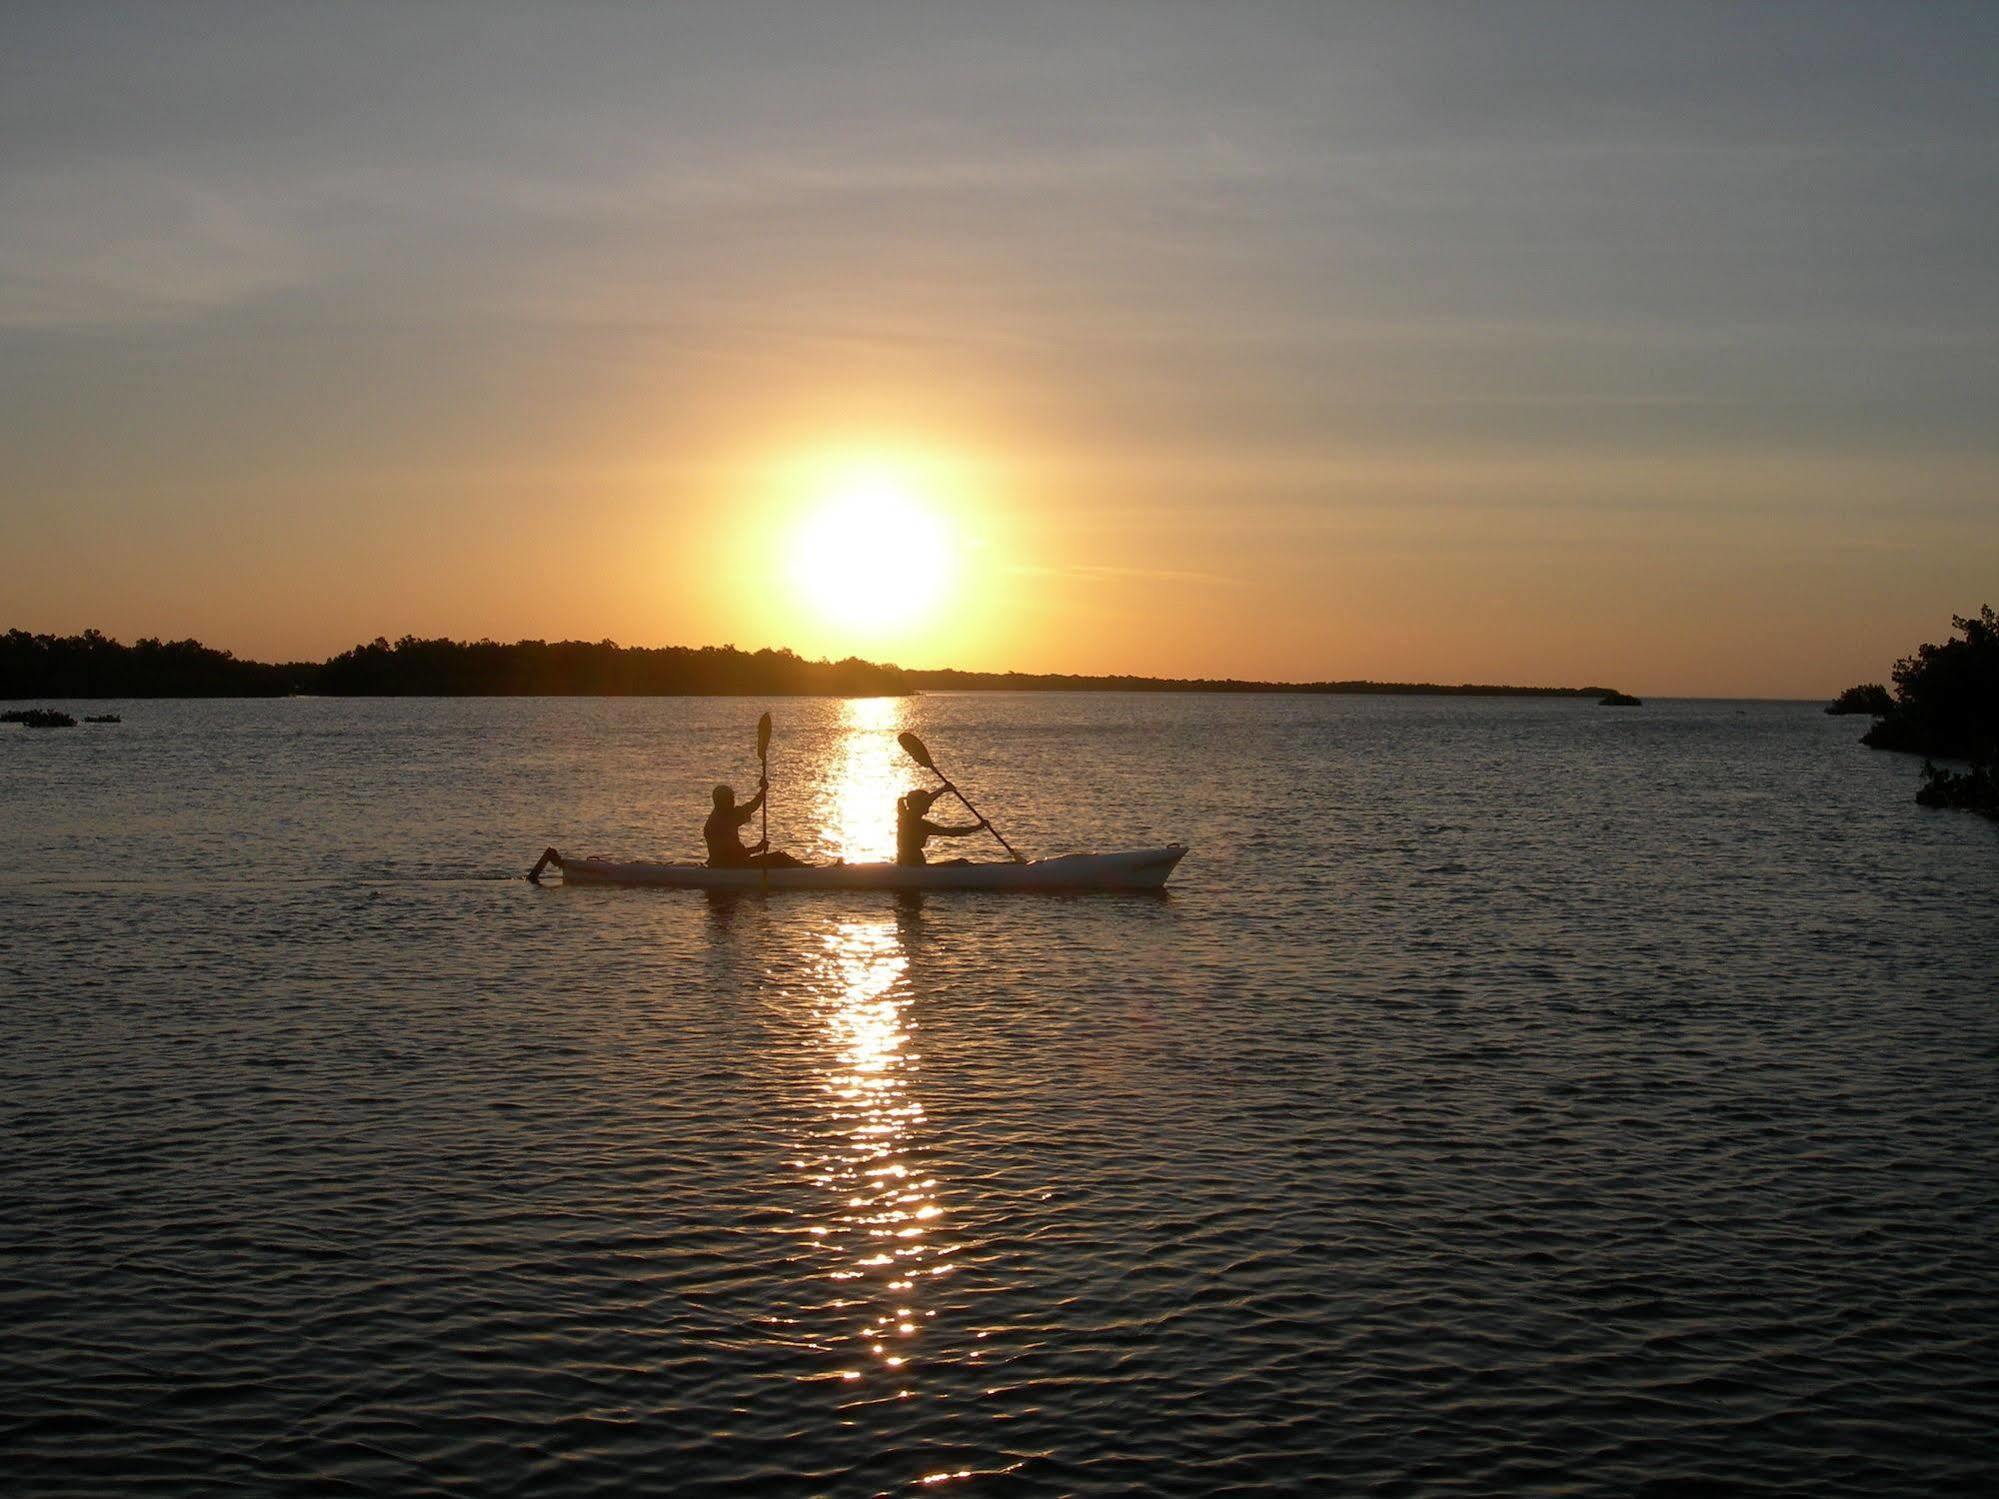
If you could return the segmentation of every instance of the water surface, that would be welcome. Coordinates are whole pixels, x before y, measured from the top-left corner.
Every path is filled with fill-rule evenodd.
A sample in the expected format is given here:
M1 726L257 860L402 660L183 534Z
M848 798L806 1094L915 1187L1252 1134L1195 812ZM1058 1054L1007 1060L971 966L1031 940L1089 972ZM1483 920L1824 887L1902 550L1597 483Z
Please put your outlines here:
M1999 1397L1998 829L1912 805L1916 769L1807 705L1126 695L941 696L879 701L581 700L154 702L114 705L124 724L0 736L0 1457L10 1492L883 1493L1985 1492ZM753 720L774 711L772 839L811 857L886 855L894 795L921 780L893 743L911 727L1028 853L1188 842L1168 897L772 895L532 888L518 878L544 845L618 857L693 857L711 784L755 785Z

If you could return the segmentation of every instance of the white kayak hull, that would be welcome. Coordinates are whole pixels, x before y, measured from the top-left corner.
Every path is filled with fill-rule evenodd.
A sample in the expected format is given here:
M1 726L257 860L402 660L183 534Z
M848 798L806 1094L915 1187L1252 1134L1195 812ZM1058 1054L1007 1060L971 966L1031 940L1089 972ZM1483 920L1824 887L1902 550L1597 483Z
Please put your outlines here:
M858 863L767 870L686 864L559 858L550 860L562 871L565 884L643 886L716 890L803 890L862 891L878 890L1107 891L1158 890L1187 851L1176 843L1165 847L1103 854L1080 854L1023 863L926 864Z

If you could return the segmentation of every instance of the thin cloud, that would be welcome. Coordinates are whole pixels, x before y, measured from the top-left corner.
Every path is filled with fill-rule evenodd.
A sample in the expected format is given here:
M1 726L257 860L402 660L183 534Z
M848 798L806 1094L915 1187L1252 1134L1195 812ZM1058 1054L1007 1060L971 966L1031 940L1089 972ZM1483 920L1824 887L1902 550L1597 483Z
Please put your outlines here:
M308 264L303 247L279 226L231 195L204 186L158 178L123 166L50 176L0 178L0 326L36 328L111 326L168 322L225 307L302 281Z
M1020 564L1007 569L1015 575L1087 581L1161 581L1195 583L1218 586L1240 586L1245 580L1227 575L1193 570L1099 565L1075 565L1055 567Z

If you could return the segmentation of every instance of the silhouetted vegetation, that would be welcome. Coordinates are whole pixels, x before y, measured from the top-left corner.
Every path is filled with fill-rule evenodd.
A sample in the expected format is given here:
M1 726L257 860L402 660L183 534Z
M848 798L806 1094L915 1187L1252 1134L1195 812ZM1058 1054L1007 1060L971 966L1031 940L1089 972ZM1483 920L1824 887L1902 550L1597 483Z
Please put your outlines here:
M147 637L128 647L92 629L68 638L10 629L0 640L0 698L51 698L64 699L227 696L264 697L304 690L316 667L246 662L192 640L169 642Z
M1895 665L1895 698L1860 741L1866 745L1970 762L1968 771L1956 772L1925 761L1917 802L1924 806L1968 810L1999 819L1999 778L1993 771L1999 760L1999 618L1989 604L1972 617L1954 616L1952 624L1962 637L1922 646Z
M1642 700L1634 696L1618 691L1613 690L1605 693L1599 700L1599 706L1642 706Z
M1891 713L1895 702L1884 685L1875 683L1858 685L1845 689L1823 712L1834 716L1864 714L1878 717Z
M1923 769L1924 783L1916 795L1917 802L1924 806L1971 811L1999 821L1999 777L1986 765L1974 764L1968 772L1954 772L1937 766L1926 760Z
M475 695L628 696L651 695L900 695L910 690L900 669L851 658L837 662L808 661L787 650L743 651L733 647L621 647L613 642L461 642L405 636L393 644L381 638L335 657L320 668L312 691L328 695Z
M1601 695L1608 689L1598 686L1571 688L1500 685L1401 683L1354 680L1292 683L1231 679L1174 679L1116 675L1106 676L978 672L944 669L910 671L903 674L916 690L962 691L1279 693L1286 694L1584 697Z
M1398 694L1496 696L1601 696L1607 689L1393 683L1366 681L1283 683L1236 680L909 670L852 658L835 662L806 660L787 650L742 651L734 647L622 647L613 642L475 641L376 638L321 663L266 664L244 661L191 640L167 643L148 638L128 647L94 630L64 638L12 630L0 639L0 699L287 695L373 696L898 695L921 690Z
M1999 618L1988 604L1974 617L1953 616L1953 625L1964 638L1920 646L1914 654L1899 661L1894 669L1895 701L1861 739L1869 746L1990 765L1999 753Z
M0 723L13 723L33 728L75 727L76 719L65 712L54 710L32 709L11 711L0 715Z

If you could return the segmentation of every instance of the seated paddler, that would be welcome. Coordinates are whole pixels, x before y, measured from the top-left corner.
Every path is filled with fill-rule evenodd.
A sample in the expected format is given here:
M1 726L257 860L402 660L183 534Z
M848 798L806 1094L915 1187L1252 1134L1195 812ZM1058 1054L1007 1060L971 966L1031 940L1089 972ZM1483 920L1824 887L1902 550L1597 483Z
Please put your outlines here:
M752 847L744 847L740 831L763 806L768 790L768 779L760 778L758 794L738 807L732 787L725 784L716 786L712 794L713 808L704 825L704 839L708 853L707 864L711 867L791 868L803 867L803 862L783 851L769 852L767 839Z
M988 825L983 819L963 826L939 824L928 820L927 813L939 793L926 789L918 789L905 794L896 804L897 864L920 865L927 863L923 848L931 837L958 837L977 833ZM962 864L970 861L958 859L949 862Z

